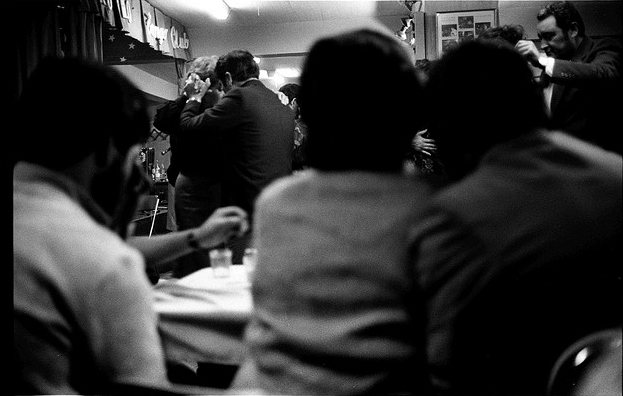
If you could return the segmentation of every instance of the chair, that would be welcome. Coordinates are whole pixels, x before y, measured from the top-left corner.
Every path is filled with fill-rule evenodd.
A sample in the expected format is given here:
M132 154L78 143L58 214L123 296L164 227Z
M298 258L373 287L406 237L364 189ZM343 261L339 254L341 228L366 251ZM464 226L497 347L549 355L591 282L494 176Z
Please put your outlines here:
M620 305L621 297L621 267L616 253L614 259L606 257L611 251L604 249L561 259L560 261L534 266L525 265L523 269L515 268L489 281L472 301L467 302L458 315L452 332L451 355L448 365L453 394L512 395L545 394L550 374L557 360L566 349L575 342L601 330L621 327Z
M146 195L140 200L136 211L140 214L142 213L149 214L150 217L152 217L151 225L149 233L149 237L153 236L152 235L158 211L160 200L158 195Z
M601 330L582 338L568 347L557 360L551 372L547 389L547 395L552 396L566 395L564 396L593 394L606 395L620 395L622 387L621 382L621 374L622 366L621 362L622 328Z

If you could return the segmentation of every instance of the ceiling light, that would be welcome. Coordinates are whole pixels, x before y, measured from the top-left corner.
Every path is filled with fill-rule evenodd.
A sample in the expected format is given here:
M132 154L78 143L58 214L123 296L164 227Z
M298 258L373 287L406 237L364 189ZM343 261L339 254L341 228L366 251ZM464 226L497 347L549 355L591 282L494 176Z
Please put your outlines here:
M276 85L279 86L283 85L285 82L285 77L279 73L275 72L272 78Z
M224 20L228 18L230 11L229 6L222 0L185 0L185 4L189 5L195 9L200 12L205 12L209 14L213 17L220 20Z
M289 78L296 78L300 76L300 71L294 68L277 68L274 73L277 73L284 77Z

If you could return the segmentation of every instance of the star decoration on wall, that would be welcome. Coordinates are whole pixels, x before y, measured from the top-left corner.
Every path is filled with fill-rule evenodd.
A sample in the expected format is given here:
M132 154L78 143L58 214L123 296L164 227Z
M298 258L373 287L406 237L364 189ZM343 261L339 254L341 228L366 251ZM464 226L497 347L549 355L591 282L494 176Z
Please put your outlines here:
M172 58L168 55L165 55L160 51L153 48L150 44L141 42L122 31L116 30L110 27L105 37L109 37L103 44L104 64L136 64L161 60L167 60Z

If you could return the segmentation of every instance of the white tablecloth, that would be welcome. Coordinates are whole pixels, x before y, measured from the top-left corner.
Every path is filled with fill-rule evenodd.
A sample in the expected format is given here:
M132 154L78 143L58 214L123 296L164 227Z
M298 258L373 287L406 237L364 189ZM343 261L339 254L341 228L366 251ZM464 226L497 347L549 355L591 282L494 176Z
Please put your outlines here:
M180 279L161 280L154 288L154 307L159 316L159 327L166 355L169 360L186 362L190 361L237 365L242 362L245 352L242 340L244 331L252 310L252 301L249 282L245 267L241 265L232 265L230 269L230 276L226 278L214 278L212 268L205 268Z

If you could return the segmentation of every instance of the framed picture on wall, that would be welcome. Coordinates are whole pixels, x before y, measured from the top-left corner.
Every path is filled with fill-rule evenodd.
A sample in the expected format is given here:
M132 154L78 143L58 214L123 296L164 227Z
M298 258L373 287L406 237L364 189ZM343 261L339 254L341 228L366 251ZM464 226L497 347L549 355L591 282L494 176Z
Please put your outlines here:
M449 49L461 42L473 40L479 36L481 32L490 27L497 26L495 9L488 9L484 10L463 11L453 12L440 12L436 14L437 52L437 56L440 57Z

